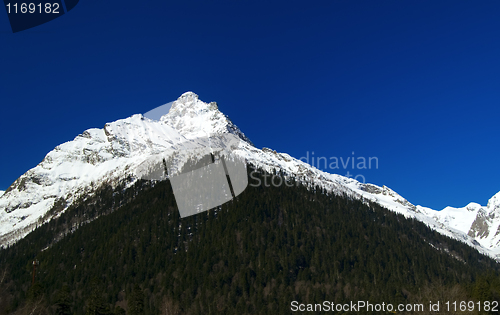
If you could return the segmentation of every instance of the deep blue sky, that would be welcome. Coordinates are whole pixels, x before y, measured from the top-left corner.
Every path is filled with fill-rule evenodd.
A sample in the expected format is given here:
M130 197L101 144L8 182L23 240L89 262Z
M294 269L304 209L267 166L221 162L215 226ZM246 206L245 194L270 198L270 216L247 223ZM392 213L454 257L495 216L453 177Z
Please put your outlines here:
M258 147L269 147L299 158L314 150L314 156L337 157L363 156L379 158L379 168L370 170L336 170L341 174L363 174L368 182L391 187L413 203L440 209L448 205L463 206L472 200L483 204L500 189L499 141L500 121L500 1L494 1L311 1L262 1L232 0L172 1L82 0L69 14L33 29L12 34L5 11L0 13L0 86L1 122L0 189L6 189L16 178L41 161L47 152L91 127L103 127L105 123L146 111L175 99L185 91L195 91L203 101L217 101L220 109L232 119Z

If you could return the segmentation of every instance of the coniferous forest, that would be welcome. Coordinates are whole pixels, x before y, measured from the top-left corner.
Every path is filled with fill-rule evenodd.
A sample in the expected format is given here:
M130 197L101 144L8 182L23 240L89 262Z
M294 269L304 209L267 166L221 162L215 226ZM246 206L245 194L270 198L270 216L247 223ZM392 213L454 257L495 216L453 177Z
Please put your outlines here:
M104 184L92 195L81 199L57 218L39 227L22 240L0 252L0 314L271 314L291 314L291 301L307 303L366 301L373 303L428 303L432 301L498 301L500 297L499 267L496 262L464 244L446 237L428 228L422 223L391 212L377 205L343 196L329 194L318 187L307 187L291 182L291 186L248 187L240 196L216 209L180 220L172 189L168 181L152 183L139 181L127 189ZM499 314L477 309L473 312L426 312L436 314ZM33 261L38 261L35 280L33 284ZM353 314L358 312L335 312L339 314Z

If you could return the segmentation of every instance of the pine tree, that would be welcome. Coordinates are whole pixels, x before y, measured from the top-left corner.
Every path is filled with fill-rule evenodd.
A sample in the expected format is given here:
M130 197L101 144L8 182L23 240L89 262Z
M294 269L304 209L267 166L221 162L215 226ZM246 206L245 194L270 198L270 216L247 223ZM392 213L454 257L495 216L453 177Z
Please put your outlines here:
M123 307L117 306L114 311L114 315L125 315L126 313L126 311L122 308Z
M140 315L144 314L144 304L145 296L143 292L140 288L139 285L136 284L130 297L128 300L127 304L128 308L127 310L129 315Z
M111 313L108 306L105 302L103 297L102 292L99 287L99 281L95 279L92 282L91 287L92 289L90 297L88 301L87 309L86 311L86 315L110 315Z
M56 308L56 314L59 315L72 315L71 310L72 300L68 286L64 285L63 288L56 293L56 300L55 304Z

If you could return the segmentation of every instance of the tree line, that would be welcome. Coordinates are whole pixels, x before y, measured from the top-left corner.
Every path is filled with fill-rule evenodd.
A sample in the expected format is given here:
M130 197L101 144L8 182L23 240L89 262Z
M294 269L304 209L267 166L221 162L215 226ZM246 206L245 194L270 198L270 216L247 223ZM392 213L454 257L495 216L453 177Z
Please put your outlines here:
M235 199L215 209L180 220L170 182L164 181L155 183L138 182L131 187L103 185L91 196L73 205L62 215L37 229L14 245L0 251L0 264L4 271L0 295L0 314L21 314L34 312L42 314L289 314L292 300L312 303L326 300L338 303L361 300L372 302L410 303L427 300L459 298L480 301L499 299L500 286L497 263L467 245L439 234L418 221L409 219L374 204L327 192L318 187L306 187L302 185L249 187ZM32 260L40 260L35 285L31 284ZM269 175L259 170L254 176Z

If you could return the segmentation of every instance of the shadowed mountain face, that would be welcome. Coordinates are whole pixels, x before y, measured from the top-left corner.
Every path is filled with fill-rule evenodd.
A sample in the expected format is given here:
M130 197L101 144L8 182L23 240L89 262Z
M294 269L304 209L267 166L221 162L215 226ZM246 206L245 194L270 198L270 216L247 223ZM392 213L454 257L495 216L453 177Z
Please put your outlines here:
M406 217L419 220L441 234L460 240L481 252L497 259L500 254L500 220L498 195L493 197L485 208L475 203L459 209L449 208L439 211L415 205L386 186L381 187L361 183L353 179L334 174L328 174L288 155L265 148L257 149L238 127L220 111L215 102L207 103L200 100L196 94L188 91L170 104L168 113L154 120L138 115L106 124L103 129L88 129L73 140L58 146L45 157L43 161L16 180L0 198L0 246L6 246L20 240L38 226L58 216L77 201L94 195L98 187L105 183L113 187L121 185L128 187L140 180L136 170L153 156L159 155L168 160L188 160L187 151L205 148L213 144L208 139L222 139L224 135L233 135L242 141L231 151L236 157L270 173L282 172L286 178L291 178L309 187L318 186L331 193L376 203ZM228 144L222 141L219 146L224 149Z
M7 249L0 250L0 265L6 272L7 291L0 285L0 313L29 312L36 308L40 314L49 314L66 306L75 314L120 314L122 307L128 312L142 305L142 314L291 314L291 303L349 303L353 301L367 301L394 305L456 299L482 301L497 299L500 288L497 263L464 244L440 234L420 222L383 208L376 204L330 193L318 187L307 187L290 179L285 186L250 186L233 200L209 211L185 218L180 218L170 181L151 182L139 180L129 187L103 184L88 198L78 200L58 217L43 225ZM270 174L250 166L248 170L252 180L279 176L284 181L284 173ZM38 262L35 286L31 286L34 259Z
M204 103L190 91L171 104L169 113L154 121L138 115L104 125L104 129L90 129L48 153L43 161L18 179L0 199L0 240L5 248L0 250L0 313L30 314L122 314L125 309L130 314L282 314L291 312L292 303L348 303L362 300L377 303L427 303L431 300L491 301L499 298L498 263L482 254L495 255L496 245L486 246L481 241L492 240L498 202L493 197L487 207L472 204L463 209L446 209L440 212L414 205L386 186L380 187L337 175L322 172L286 154L265 148L255 148L238 128L212 103ZM215 163L232 188L220 189L229 197L213 209L183 218L171 176L186 174ZM228 154L220 155L225 150L247 165L248 187L236 186ZM222 157L229 163L221 167ZM39 262L34 270L33 261Z

